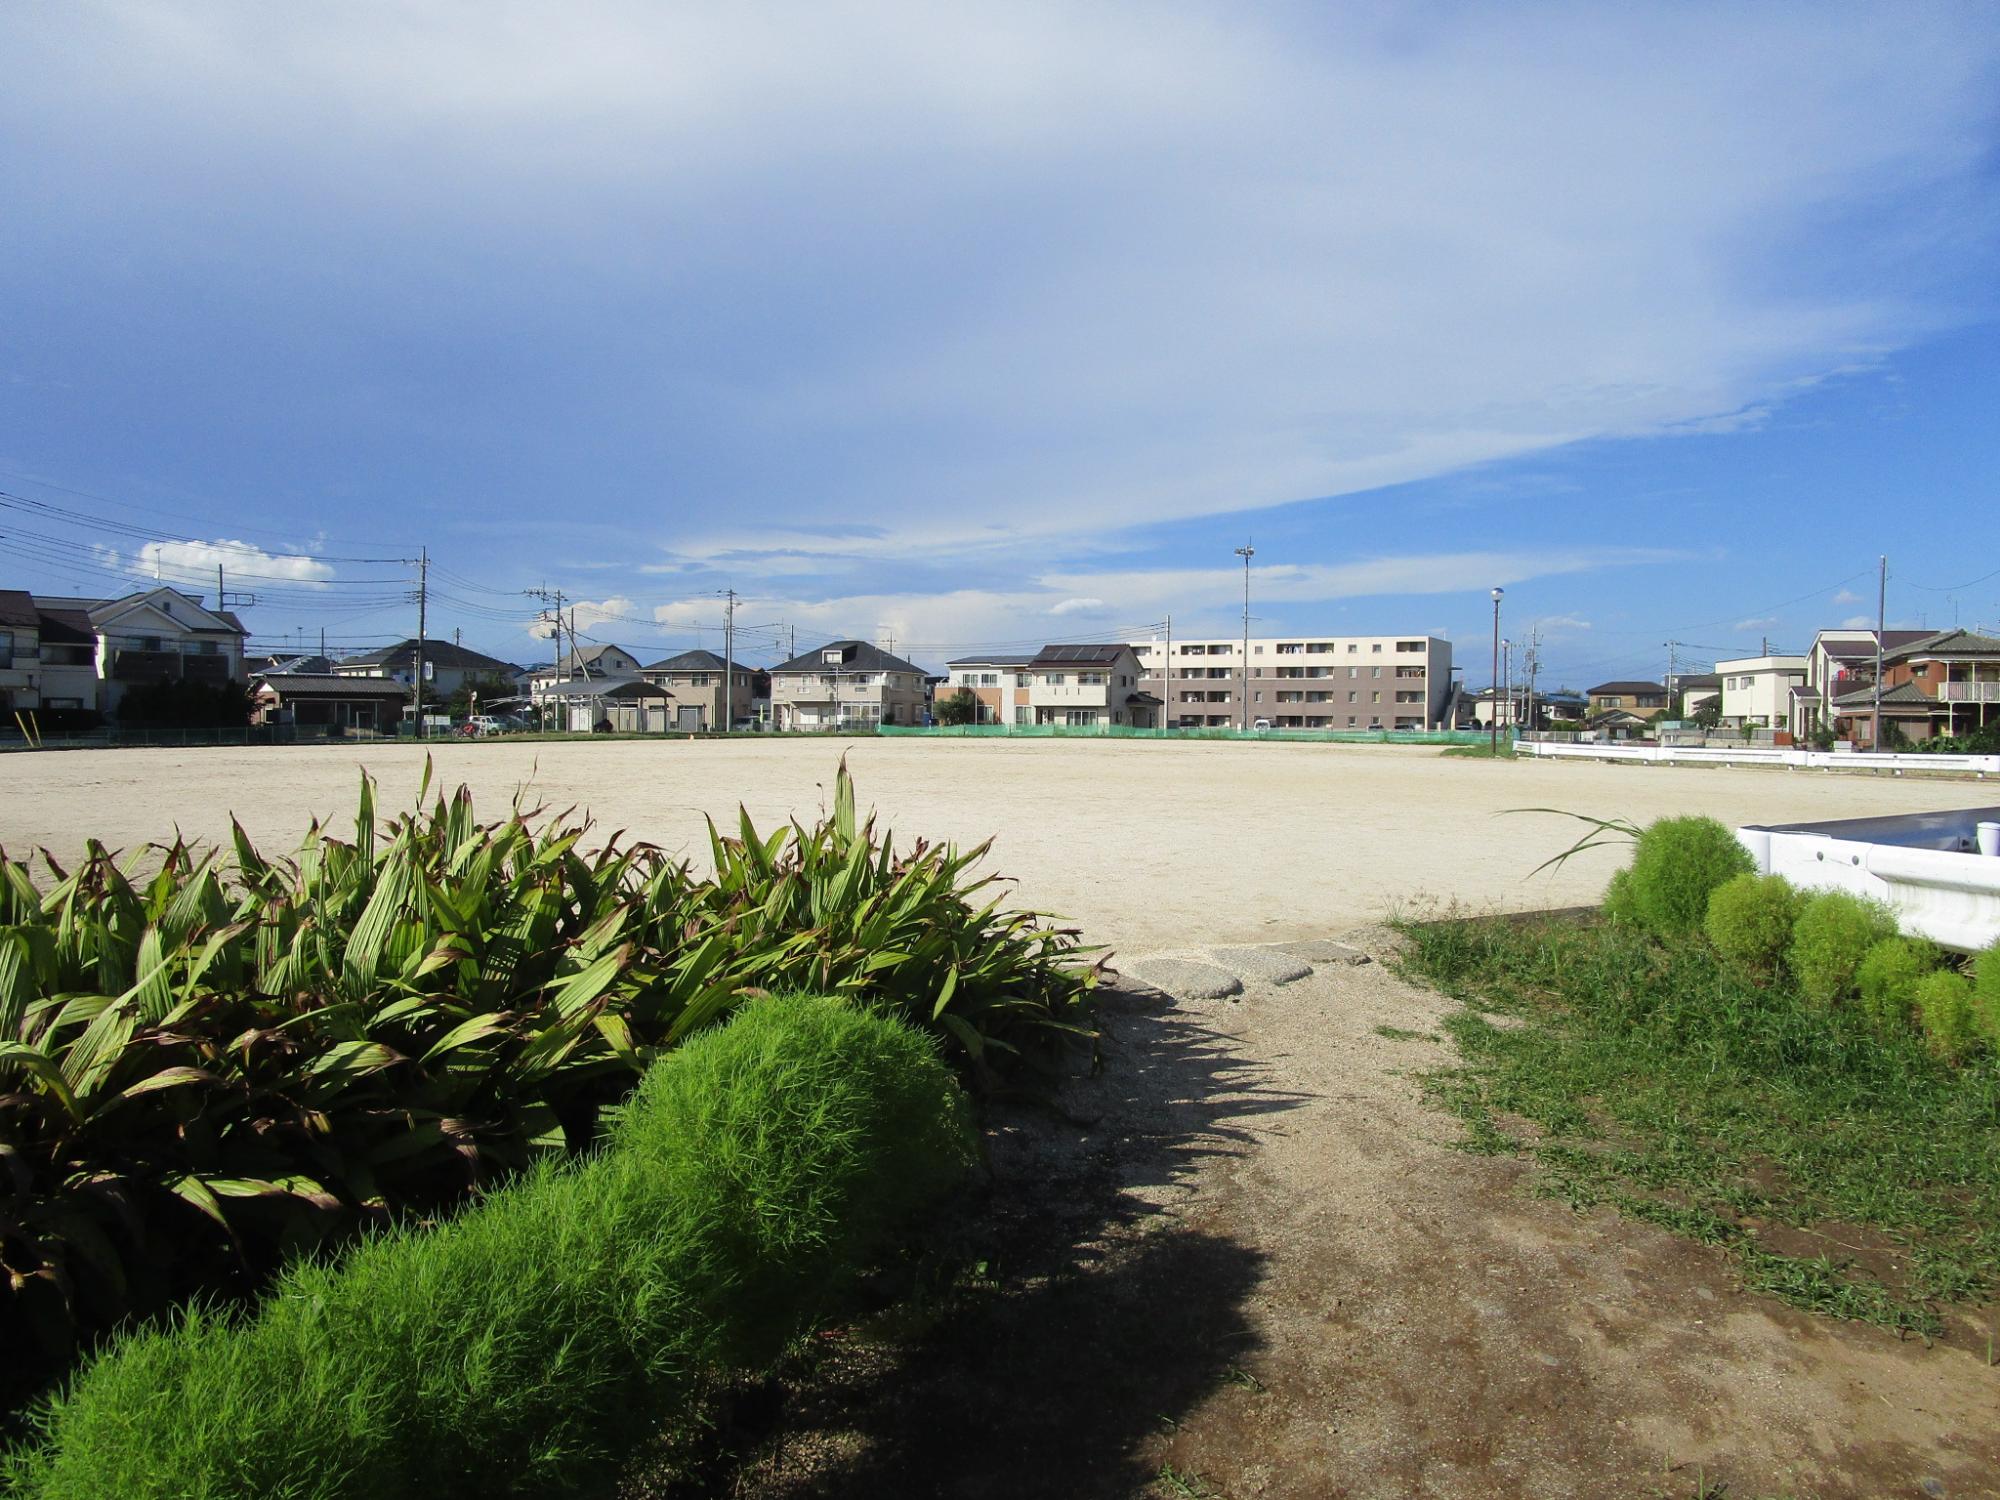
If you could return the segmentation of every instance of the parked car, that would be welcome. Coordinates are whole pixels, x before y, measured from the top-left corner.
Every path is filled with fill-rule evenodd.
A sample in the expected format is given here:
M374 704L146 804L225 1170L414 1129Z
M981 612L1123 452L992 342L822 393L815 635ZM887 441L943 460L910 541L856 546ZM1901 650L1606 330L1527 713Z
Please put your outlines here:
M467 737L481 737L508 732L514 726L507 721L495 716L485 715L477 715L466 718L458 732Z

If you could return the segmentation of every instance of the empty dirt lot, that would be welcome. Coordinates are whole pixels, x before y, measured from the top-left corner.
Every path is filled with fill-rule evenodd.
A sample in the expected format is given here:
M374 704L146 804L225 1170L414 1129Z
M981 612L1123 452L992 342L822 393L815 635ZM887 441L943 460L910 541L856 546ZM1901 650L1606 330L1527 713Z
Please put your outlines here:
M900 837L995 842L989 869L1019 880L1018 903L1070 917L1091 940L1138 952L1192 942L1271 940L1326 934L1429 899L1513 909L1593 900L1618 857L1596 853L1532 880L1529 872L1576 837L1581 824L1506 810L1541 806L1642 822L1670 813L1705 812L1736 824L2000 803L2000 788L1980 783L1777 771L1494 762L1445 757L1421 748L1261 743L802 739L442 743L431 748L440 785L469 784L484 814L498 817L519 789L543 806L586 809L606 832L617 829L704 861L703 813L732 821L740 802L764 828L790 815L810 820L829 799L836 765L845 750L864 805L873 804ZM232 813L268 851L290 848L313 816L351 825L359 770L376 775L384 809L415 795L425 751L409 745L89 751L0 757L0 845L17 858L39 844L67 858L91 835L120 848L181 833L196 840L226 839Z
M1979 1341L1990 1307L1934 1347L1796 1312L1742 1290L1719 1254L1601 1212L1585 1218L1527 1194L1520 1163L1454 1151L1462 1126L1424 1104L1411 1074L1450 1057L1438 1024L1450 1004L1375 963L1191 1004L1125 985L1106 1001L1104 1071L1072 1080L1061 1109L989 1121L995 1178L975 1233L991 1236L991 1288L915 1339L852 1341L774 1416L780 1438L735 1491L764 1500L892 1494L946 1497L1502 1497L1995 1496L2000 1373ZM1128 957L1332 935L1430 901L1518 909L1591 900L1620 857L1605 851L1530 880L1580 825L1506 810L1541 806L1637 820L1700 811L1737 823L2000 803L1996 786L1805 773L1488 762L1411 749L1265 744L786 740L439 745L434 752L441 785L469 784L489 816L524 788L530 803L588 810L600 823L703 860L703 816L815 817L845 749L861 793L904 838L996 839L991 868L1019 879L1018 903L1063 913ZM88 834L125 848L173 833L215 841L233 813L268 849L288 848L314 815L349 825L360 766L378 777L385 808L414 795L424 752L391 746L23 754L0 759L0 845L73 857Z

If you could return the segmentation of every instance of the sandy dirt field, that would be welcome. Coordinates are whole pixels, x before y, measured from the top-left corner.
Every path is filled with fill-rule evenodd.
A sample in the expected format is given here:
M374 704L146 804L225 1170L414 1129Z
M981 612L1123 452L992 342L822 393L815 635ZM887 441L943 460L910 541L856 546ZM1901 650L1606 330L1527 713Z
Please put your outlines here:
M1924 1344L1804 1315L1739 1289L1720 1257L1648 1226L1570 1211L1524 1193L1520 1163L1455 1151L1463 1127L1425 1104L1410 1074L1449 1058L1436 1026L1449 1003L1376 964L1329 963L1286 985L1252 977L1235 945L1327 937L1426 902L1523 909L1591 900L1619 858L1601 853L1531 881L1529 871L1574 838L1576 824L1503 812L1537 805L1636 819L1699 811L1737 823L2000 803L1995 786L1767 771L1488 762L1404 749L1283 745L856 741L845 743L860 791L903 836L996 841L992 867L1019 879L1019 903L1065 913L1139 975L1166 953L1238 963L1241 995L1180 1002L1126 980L1106 1001L1103 1072L1073 1080L1058 1108L991 1115L992 1189L967 1230L989 1272L983 1294L953 1298L930 1327L836 1337L810 1377L781 1392L733 1493L768 1500L831 1496L1096 1497L1819 1497L2000 1496L2000 1373L1967 1338ZM415 791L422 754L393 748L70 753L0 759L0 845L73 855L87 832L126 847L171 832L216 840L234 812L260 842L288 847L312 816L351 819L358 764L380 777L385 806ZM438 771L498 814L517 789L701 859L703 814L813 817L828 798L841 744L797 741L440 746ZM1389 938L1377 928L1354 939L1381 955Z
M705 861L704 813L731 819L740 802L763 827L789 816L812 818L829 799L837 761L845 748L864 804L873 803L899 836L995 843L990 869L1019 880L1018 904L1059 913L1082 926L1089 940L1128 950L1322 935L1425 900L1514 909L1591 901L1618 859L1598 853L1531 881L1528 874L1581 830L1566 818L1503 815L1507 809L1541 806L1643 822L1670 813L1705 812L1736 824L2000 803L2000 786L1806 772L1475 761L1415 748L1257 743L1028 741L791 740L442 744L432 750L442 785L469 784L485 813L498 817L519 788L546 806L584 808L601 823ZM87 834L120 848L172 835L223 840L232 814L268 848L290 848L313 816L350 822L360 767L377 776L385 808L415 794L424 752L411 746L319 747L74 752L0 757L0 845L18 857L37 844L73 856Z

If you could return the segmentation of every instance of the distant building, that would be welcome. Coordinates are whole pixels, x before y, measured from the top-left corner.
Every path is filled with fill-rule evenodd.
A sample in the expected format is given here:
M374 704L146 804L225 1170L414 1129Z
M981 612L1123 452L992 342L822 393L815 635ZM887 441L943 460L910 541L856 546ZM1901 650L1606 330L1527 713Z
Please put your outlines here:
M1796 701L1793 690L1807 685L1809 662L1804 655L1764 655L1717 661L1716 672L1722 678L1721 721L1731 727L1780 729L1801 733L1793 721Z
M511 690L514 665L447 641L433 640L423 643L421 650L426 700L442 701L468 686L502 696ZM332 664L332 673L338 676L384 678L414 687L418 671L419 642L412 638L382 649L340 659Z
M723 682L727 668L723 657L697 648L640 668L641 679L664 690L671 701L672 728L684 731L726 730L751 717L759 671L741 662L734 663L734 689L725 712Z
M921 724L925 706L925 674L921 668L868 642L850 639L830 642L771 668L771 704L774 727L787 731Z
M126 691L142 685L181 681L217 686L244 678L242 622L231 612L204 607L199 597L160 584L116 599L36 596L20 591L0 591L0 705L9 709L96 711L115 718Z
M1141 688L1138 659L1131 646L1120 644L1052 644L1043 647L1028 663L1029 686L1027 711L1032 717L1018 722L1075 727L1159 727L1161 699Z
M411 700L413 690L391 677L284 671L273 671L252 676L253 716L258 723L289 724L310 731L393 733Z
M1958 628L1928 634L1884 652L1880 704L1884 730L1893 727L1902 737L1913 740L1965 732L2000 718L2000 639ZM1836 696L1830 708L1837 732L1871 746L1877 743L1874 720L1876 697L1872 679L1848 693Z
M1449 727L1452 698L1450 642L1434 636L1384 636L1252 637L1246 662L1242 638L1175 638L1170 644L1161 640L1131 641L1139 663L1141 689L1162 699L1169 727L1233 727L1262 718L1279 728L1421 731Z
M1030 691L1032 654L990 654L956 659L947 663L947 679L939 694L940 701L961 690L970 691L977 701L976 723L1032 723Z
M1586 690L1592 717L1618 712L1640 722L1668 708L1668 696L1665 687L1658 683L1633 680L1619 680L1600 684Z

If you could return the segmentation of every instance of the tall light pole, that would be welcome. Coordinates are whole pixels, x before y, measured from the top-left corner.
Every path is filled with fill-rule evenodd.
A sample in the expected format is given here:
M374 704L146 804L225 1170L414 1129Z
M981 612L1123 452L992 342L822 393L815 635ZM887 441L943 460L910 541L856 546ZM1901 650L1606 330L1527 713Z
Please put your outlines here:
M1495 586L1491 591L1493 606L1493 632L1491 690L1494 694L1493 712L1490 719L1490 753L1497 756L1498 736L1499 688L1500 606L1505 589Z
M1249 705L1250 701L1250 672L1249 649L1250 627L1250 568L1255 549L1251 544L1235 549L1235 554L1243 558L1245 572L1243 626L1243 655L1242 659L1243 685L1241 695L1241 727L1246 733L1250 727Z

